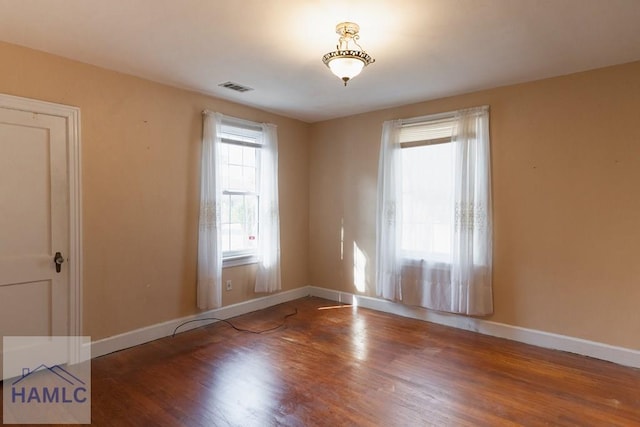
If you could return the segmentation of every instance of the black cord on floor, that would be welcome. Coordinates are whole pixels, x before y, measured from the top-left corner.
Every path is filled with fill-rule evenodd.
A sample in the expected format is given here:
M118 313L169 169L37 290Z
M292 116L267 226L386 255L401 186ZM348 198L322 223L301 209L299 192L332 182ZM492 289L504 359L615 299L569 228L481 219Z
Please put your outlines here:
M286 322L286 319L297 314L298 312L296 307L294 313L290 313L284 316L282 323L274 327L262 330L257 331L236 327L234 324L227 320L213 317L211 317L196 319L184 322L180 324L175 328L171 337L175 337L178 329L190 323L205 321L219 321L224 323L228 325L234 329L240 332L244 332L256 334L260 334L273 331L285 326Z

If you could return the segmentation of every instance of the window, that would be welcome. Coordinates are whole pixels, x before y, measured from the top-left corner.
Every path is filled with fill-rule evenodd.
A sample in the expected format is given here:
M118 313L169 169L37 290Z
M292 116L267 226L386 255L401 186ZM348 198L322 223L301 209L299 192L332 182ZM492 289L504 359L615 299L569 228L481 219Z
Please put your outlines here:
M453 167L453 146L451 139L454 124L453 119L448 119L403 126L400 130L399 139L401 151L402 175L401 173L402 229L400 248L405 259L419 259L447 263L451 258L453 231L453 197L454 174Z
M259 171L262 131L257 129L245 128L222 123L220 136L221 140L219 155L220 174L222 183L221 222L221 235L223 258L227 259L254 256L258 248L259 198Z

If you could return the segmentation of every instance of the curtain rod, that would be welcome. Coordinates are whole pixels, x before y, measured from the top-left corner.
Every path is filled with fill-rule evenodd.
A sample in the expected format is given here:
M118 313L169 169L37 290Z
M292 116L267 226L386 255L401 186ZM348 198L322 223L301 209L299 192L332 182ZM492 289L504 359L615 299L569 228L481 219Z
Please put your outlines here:
M457 114L467 111L472 111L476 110L480 112L489 110L489 105L483 105L481 106L465 108L448 112L438 113L405 119L400 119L400 123L403 125L408 125L427 120L436 120L440 119L453 118Z
M278 127L277 125L269 123L259 122L248 120L230 116L220 113L206 109L202 110L202 115L207 115L220 114L223 120L232 124L242 127L258 130L262 130L262 125L267 124Z

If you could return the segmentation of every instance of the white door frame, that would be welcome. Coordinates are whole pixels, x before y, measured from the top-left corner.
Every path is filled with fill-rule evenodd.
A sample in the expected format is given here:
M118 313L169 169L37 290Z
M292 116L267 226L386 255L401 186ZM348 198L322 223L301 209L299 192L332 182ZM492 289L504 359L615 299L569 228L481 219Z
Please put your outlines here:
M82 336L82 248L81 157L80 134L80 108L43 101L4 94L0 94L0 107L29 112L61 117L66 119L67 139L67 155L69 191L69 252L68 256L69 280L69 336Z

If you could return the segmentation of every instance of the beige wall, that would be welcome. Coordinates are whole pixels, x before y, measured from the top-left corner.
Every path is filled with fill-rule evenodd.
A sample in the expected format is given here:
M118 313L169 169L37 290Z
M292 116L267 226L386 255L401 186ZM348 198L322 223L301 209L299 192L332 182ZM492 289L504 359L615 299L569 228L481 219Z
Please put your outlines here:
M311 129L310 200L310 284L354 293L353 262L354 241L367 258L367 295L374 295L375 253L375 211L378 155L382 122L388 119L405 118L487 104L491 106L494 218L494 286L495 314L488 318L498 322L587 339L640 350L640 226L640 62L380 111L313 124ZM341 225L344 229L344 255L341 259Z
M0 92L81 107L82 142L84 285L84 332L95 340L141 327L195 313L195 285L199 183L199 157L202 122L201 110L208 109L251 120L278 124L280 154L281 240L283 290L293 289L308 284L308 124L191 92L174 88L1 42ZM223 293L223 305L257 297L252 291L255 267L235 267L224 271L222 280L233 279L234 289Z

